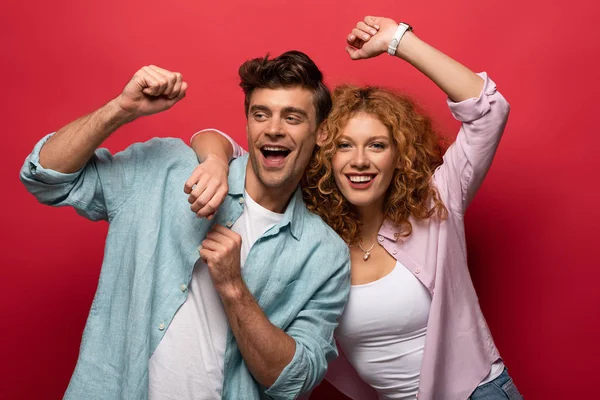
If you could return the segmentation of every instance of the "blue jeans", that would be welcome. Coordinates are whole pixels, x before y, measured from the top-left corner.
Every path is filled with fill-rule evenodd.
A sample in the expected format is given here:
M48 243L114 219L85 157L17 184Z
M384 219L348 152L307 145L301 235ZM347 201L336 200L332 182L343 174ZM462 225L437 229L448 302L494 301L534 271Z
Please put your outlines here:
M523 400L523 398L516 387L508 373L506 367L501 374L497 378L492 381L478 387L470 396L469 400Z

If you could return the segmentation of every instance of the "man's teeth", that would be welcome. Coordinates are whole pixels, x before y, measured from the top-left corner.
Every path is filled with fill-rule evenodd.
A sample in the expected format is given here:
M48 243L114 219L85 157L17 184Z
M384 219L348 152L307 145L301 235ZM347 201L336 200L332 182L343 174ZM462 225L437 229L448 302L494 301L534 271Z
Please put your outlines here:
M283 152L288 151L288 149L280 147L265 146L264 145L263 150L268 151L279 151Z
M371 181L373 178L373 176L349 176L349 179L354 183L362 183Z

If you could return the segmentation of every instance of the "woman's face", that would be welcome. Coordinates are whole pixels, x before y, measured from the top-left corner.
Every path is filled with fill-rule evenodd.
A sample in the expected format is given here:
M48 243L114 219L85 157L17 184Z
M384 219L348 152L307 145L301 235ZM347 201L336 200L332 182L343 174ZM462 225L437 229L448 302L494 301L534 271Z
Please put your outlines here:
M343 195L350 203L358 208L367 207L383 207L386 192L391 182L395 170L397 150L389 131L375 116L365 113L359 113L348 121L336 143L337 149L332 159L333 174L337 185Z

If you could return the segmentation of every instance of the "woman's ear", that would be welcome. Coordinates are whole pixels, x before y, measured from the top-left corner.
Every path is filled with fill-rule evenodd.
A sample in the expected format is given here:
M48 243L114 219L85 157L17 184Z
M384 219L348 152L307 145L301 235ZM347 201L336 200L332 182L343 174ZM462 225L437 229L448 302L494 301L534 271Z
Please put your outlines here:
M327 138L327 133L324 128L322 124L318 129L317 131L316 140L316 144L320 147L324 145Z

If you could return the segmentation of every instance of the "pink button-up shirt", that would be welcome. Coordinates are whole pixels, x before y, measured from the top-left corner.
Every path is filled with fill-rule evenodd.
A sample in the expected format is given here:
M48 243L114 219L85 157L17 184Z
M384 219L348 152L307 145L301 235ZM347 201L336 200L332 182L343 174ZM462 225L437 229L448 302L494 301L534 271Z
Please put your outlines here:
M443 163L434 173L433 180L448 211L448 219L441 221L434 218L423 221L411 220L413 231L407 239L397 238L397 228L388 221L384 222L378 234L378 240L388 253L410 270L413 274L429 291L432 298L421 370L418 400L466 400L482 380L489 374L491 366L500 357L480 308L468 269L464 225L464 214L490 167L505 126L509 112L509 104L496 89L496 84L484 73L480 73L485 82L480 96L457 103L448 100L449 107L454 117L463 123L456 140L443 156ZM359 378L342 353L329 367L327 379L345 394L356 400L377 398L375 392Z
M443 156L443 163L434 173L433 180L448 211L448 219L441 221L434 218L423 221L411 220L412 234L407 238L397 238L397 228L388 221L384 222L378 234L378 241L394 258L408 268L429 291L432 297L423 358L420 373L419 400L466 400L479 384L490 372L491 365L500 357L480 308L467 266L466 242L464 228L464 213L489 170L509 114L509 104L497 90L494 82L484 73L479 73L485 84L478 98L473 98L457 103L448 100L449 107L454 117L463 123L456 139ZM340 350L340 356L330 364L326 378L343 393L355 400L377 399L376 391L361 380ZM229 139L234 148L234 158L246 152L228 136L219 132Z

